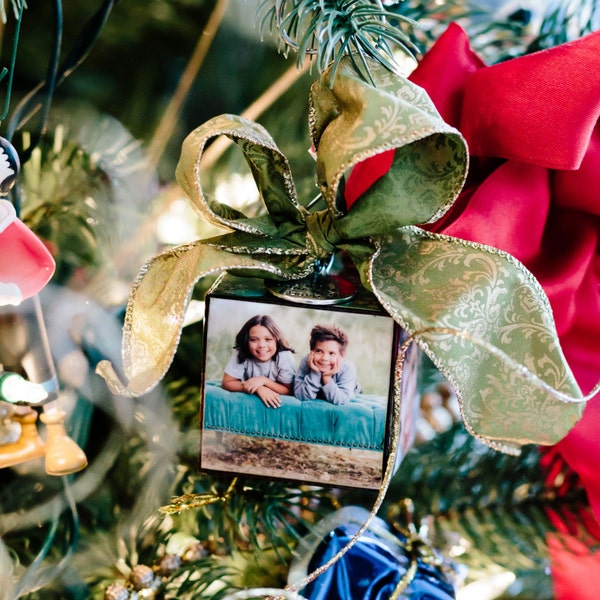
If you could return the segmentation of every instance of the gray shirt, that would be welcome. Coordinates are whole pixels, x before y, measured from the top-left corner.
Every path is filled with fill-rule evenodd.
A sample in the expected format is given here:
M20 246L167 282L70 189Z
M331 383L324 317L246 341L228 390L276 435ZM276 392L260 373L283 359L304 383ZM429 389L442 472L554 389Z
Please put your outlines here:
M295 365L292 351L284 350L279 352L270 360L265 362L261 362L253 358L248 359L241 363L238 360L238 352L234 352L225 368L225 373L238 380L245 381L256 376L263 376L273 381L286 385L290 384L294 379Z

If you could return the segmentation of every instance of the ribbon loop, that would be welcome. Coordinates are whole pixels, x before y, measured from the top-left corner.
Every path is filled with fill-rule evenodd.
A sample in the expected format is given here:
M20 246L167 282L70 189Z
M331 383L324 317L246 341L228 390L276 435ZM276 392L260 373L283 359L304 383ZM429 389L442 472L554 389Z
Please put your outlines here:
M193 131L184 141L180 160L176 170L177 179L195 207L206 220L214 225L263 236L279 238L293 235L295 231L304 229L303 216L299 205L289 163L266 130L258 124L235 115L221 115L210 120ZM209 141L222 135L228 137L236 143L242 150L268 214L258 218L250 218L227 205L214 201L207 201L202 188L200 178L200 165L204 150Z
M311 91L309 121L312 141L317 153L317 171L319 188L331 211L338 216L345 214L337 226L345 239L355 239L388 232L405 225L421 224L437 220L448 210L463 186L468 166L468 153L466 143L458 131L444 122L423 89L408 80L394 74L373 61L368 64L378 87L366 85L359 78L350 59L341 61L332 86L329 71L313 84ZM372 180L355 202L344 202L340 195L343 183L357 166L373 172L372 164L391 155L391 167L380 173L376 182Z

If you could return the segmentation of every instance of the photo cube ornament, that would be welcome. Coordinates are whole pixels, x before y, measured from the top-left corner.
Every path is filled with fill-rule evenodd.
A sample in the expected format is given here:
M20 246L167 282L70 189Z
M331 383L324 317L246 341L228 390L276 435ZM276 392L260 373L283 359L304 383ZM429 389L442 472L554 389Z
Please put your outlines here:
M360 289L350 302L326 306L306 305L287 301L268 292L262 280L225 275L218 279L206 297L202 381L200 470L247 475L328 486L377 489L381 486L390 455L395 430L395 437L394 472L414 440L419 404L417 383L419 352L415 344L411 344L402 363L398 360L399 350L407 336L369 293ZM392 426L395 405L400 427Z

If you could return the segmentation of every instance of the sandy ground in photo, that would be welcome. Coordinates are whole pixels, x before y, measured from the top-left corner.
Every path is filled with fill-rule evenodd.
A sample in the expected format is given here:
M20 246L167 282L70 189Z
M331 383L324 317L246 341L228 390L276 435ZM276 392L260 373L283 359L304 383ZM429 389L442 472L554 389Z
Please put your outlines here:
M358 487L368 489L376 489L380 487L383 470L383 452L288 441L211 431L202 431L202 444L201 468L205 469L281 478L299 482L316 483L325 485Z

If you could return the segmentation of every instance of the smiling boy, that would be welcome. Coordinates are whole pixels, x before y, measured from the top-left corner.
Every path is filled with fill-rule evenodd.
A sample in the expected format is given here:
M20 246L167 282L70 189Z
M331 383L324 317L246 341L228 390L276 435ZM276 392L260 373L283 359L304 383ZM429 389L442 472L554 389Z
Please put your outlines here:
M294 382L294 392L296 397L302 400L317 399L322 399L337 405L347 404L360 390L354 365L344 357L348 343L348 337L342 329L336 326L315 325L312 329L310 335L310 352L301 361Z

